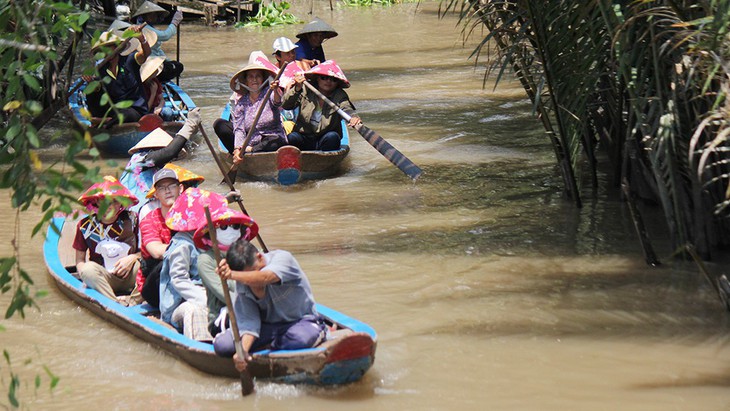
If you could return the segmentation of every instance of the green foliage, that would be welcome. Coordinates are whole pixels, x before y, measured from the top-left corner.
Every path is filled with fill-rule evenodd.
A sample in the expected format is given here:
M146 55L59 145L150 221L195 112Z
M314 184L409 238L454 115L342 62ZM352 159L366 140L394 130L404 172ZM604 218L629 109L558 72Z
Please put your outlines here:
M59 60L63 50L71 45L90 17L90 13L77 9L70 0L56 2L44 0L13 2L0 0L0 25L2 29L0 40L0 126L0 188L10 191L12 207L16 209L15 228L11 241L14 255L0 257L0 294L11 294L10 302L3 316L7 319L17 314L24 318L27 308L38 308L37 299L45 295L45 291L36 291L31 277L21 266L18 240L21 228L21 213L33 205L39 207L44 214L32 229L33 236L41 231L56 213L71 214L77 206L76 194L91 182L99 180L98 167L90 168L78 161L78 154L88 149L91 142L90 134L64 133L69 140L63 142L66 148L62 161L45 164L37 153L43 142L37 128L31 123L54 101L48 87L52 63ZM10 407L19 407L22 382L12 368L9 353L3 350L7 365L0 376L0 381L7 385L7 399ZM44 367L52 391L60 381L50 370ZM95 70L90 59L81 59L86 65L83 72L93 74ZM36 376L34 384L37 389L41 384L42 377ZM60 89L65 89L64 84L57 84ZM0 332L8 332L1 325Z
M268 27L277 25L292 24L296 24L301 23L301 20L287 11L291 6L289 2L283 1L277 3L273 1L267 5L263 4L263 0L259 0L259 8L258 12L255 16L251 17L245 22L236 23L236 27Z
M713 247L730 244L730 114L730 103L727 98L730 86L730 1L687 2L651 0L633 2L560 0L545 2L521 0L451 0L442 2L443 10L459 12L466 37L485 26L489 32L471 56L487 55L490 74L497 73L497 81L510 69L522 83L551 139L569 192L580 206L577 175L584 160L588 160L594 186L598 184L596 153L602 146L617 178L609 182L615 186L620 182L629 187L633 195L661 205L676 248L691 242L706 257Z

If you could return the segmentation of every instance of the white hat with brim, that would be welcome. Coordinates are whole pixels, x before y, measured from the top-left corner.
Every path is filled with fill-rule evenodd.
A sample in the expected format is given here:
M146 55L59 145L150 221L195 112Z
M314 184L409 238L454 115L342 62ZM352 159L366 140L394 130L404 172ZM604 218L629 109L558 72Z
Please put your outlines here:
M148 149L161 148L165 147L174 139L166 131L158 127L147 135L134 146L127 151L130 155L142 150Z
M153 75L158 75L162 72L163 68L163 64L165 60L165 57L159 56L152 57L148 57L146 61L141 65L140 70L140 74L142 82L146 81Z
M273 44L274 54L279 51L284 52L288 52L293 50L299 46L292 42L289 38L285 37L280 37L275 40Z
M145 1L135 12L131 17L135 17L140 16L145 14L156 13L164 13L164 16L168 16L169 12L160 6L150 1Z
M270 75L276 75L278 70L276 66L268 60L265 54L261 51L255 51L250 54L248 63L245 67L234 74L230 81L230 86L233 91L238 93L242 93L243 89L240 85L244 83L238 79L245 74L245 72L251 70L262 70L266 72Z

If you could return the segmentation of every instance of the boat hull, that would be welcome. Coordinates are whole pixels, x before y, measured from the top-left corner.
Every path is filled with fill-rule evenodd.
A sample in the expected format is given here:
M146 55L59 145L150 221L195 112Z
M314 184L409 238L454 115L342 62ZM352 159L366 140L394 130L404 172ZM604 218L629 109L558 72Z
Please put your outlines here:
M293 146L285 146L280 148L275 152L265 152L247 153L238 168L238 176L248 180L274 182L283 185L292 185L304 180L316 180L331 177L343 172L345 166L344 162L350 151L348 129L346 123L342 121L340 149L333 151L310 150L302 151ZM226 105L221 115L222 120L230 120L230 105ZM224 145L219 140L219 146L222 152L229 153Z
M238 377L231 359L216 356L212 344L189 339L158 319L159 313L147 304L126 307L85 286L73 273L74 253L71 247L76 221L57 216L52 223L59 230L49 227L43 251L49 274L61 292L72 300L95 314L151 344L156 346L181 359L193 367L207 374L225 377ZM366 324L319 304L317 308L334 330L329 340L314 348L298 350L264 351L253 353L253 359L248 367L253 378L285 383L323 385L344 384L360 380L374 362L377 336L374 330Z

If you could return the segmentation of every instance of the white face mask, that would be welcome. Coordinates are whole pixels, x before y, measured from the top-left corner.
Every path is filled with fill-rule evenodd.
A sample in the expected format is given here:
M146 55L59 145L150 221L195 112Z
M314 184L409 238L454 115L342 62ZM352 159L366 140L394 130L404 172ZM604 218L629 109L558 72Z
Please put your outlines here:
M241 230L236 230L230 227L224 230L220 228L216 228L216 238L219 243L226 246L230 246L230 245L241 237Z

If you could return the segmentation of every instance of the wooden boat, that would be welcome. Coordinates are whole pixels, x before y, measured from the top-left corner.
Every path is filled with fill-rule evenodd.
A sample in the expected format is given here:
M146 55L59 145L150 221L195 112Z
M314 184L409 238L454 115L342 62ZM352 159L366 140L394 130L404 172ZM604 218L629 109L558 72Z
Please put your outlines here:
M159 320L159 312L147 304L126 307L85 286L74 274L75 270L74 262L75 254L72 245L76 222L64 217L55 217L52 223L58 230L49 227L43 249L45 261L50 275L62 293L105 320L109 321L145 341L158 347L183 360L195 368L209 374L228 377L238 377L231 359L217 356L214 352L212 344L189 339ZM330 338L319 346L310 349L273 351L267 350L253 353L253 361L248 365L253 378L285 383L324 385L344 384L359 380L373 364L377 338L375 331L368 325L322 305L318 305L317 309L327 320L330 330Z
M173 82L169 82L164 85L163 97L165 104L174 114L174 120L159 122L160 118L153 115L144 116L141 125L139 122L116 125L110 128L98 127L101 119L95 118L88 118L83 115L82 110L86 111L87 105L85 95L83 94L86 84L79 84L83 81L79 78L72 88L77 90L69 94L69 108L78 127L82 130L91 132L92 137L104 133L109 134L109 138L101 141L93 139L95 146L103 157L129 157L128 150L158 126L174 136L184 124L184 118L188 111L196 107L189 95Z
M336 174L340 170L342 162L350 152L348 127L343 120L342 125L342 137L339 150L333 151L301 151L293 146L285 146L274 152L259 152L246 154L243 161L238 169L238 175L245 179L277 182L282 185L291 185L303 180L312 180L326 178ZM230 104L226 106L220 117L225 120L230 120ZM219 146L223 152L228 152L224 145L219 142Z

